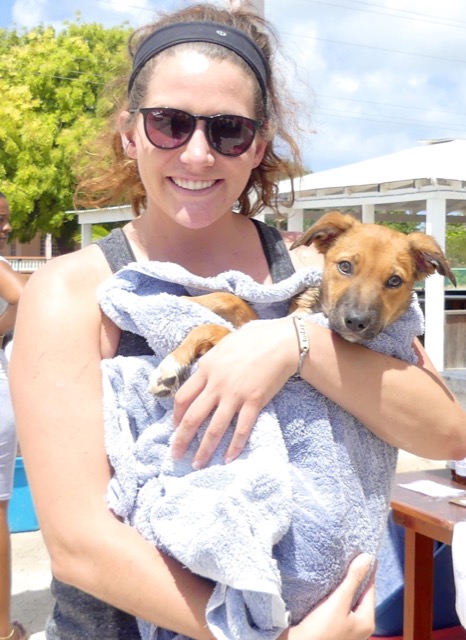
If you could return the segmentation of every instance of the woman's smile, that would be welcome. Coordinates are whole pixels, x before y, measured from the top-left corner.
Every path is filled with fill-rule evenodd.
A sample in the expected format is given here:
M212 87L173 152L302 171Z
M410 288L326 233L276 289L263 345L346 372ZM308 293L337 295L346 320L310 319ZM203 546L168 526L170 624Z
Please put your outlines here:
M187 179L171 177L170 179L176 186L181 188L185 190L194 191L205 191L220 181L216 180L201 180Z

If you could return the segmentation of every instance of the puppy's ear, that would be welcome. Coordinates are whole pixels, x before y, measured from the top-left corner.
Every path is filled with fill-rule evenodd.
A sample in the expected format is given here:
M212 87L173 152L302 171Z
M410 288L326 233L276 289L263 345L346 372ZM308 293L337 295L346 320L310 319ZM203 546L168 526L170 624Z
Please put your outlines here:
M408 235L413 255L416 272L416 280L422 280L436 271L441 275L448 277L455 287L457 284L456 279L452 271L444 253L441 248L433 237L419 232L413 232Z
M360 224L359 221L350 215L334 211L325 214L316 222L299 238L291 245L291 250L299 246L304 245L308 246L313 243L321 254L325 254L337 238L355 225Z

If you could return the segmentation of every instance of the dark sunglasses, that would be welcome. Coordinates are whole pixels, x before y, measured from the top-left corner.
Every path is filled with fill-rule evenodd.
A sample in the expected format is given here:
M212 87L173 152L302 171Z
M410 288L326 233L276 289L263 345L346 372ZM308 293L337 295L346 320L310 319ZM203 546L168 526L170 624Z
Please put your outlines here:
M239 156L249 149L262 122L237 115L226 115L222 114L209 116L195 115L173 108L156 107L131 110L131 113L142 112L145 132L150 143L161 149L176 149L184 145L189 141L195 130L197 121L205 121L205 130L208 143L215 151L223 155L233 157Z

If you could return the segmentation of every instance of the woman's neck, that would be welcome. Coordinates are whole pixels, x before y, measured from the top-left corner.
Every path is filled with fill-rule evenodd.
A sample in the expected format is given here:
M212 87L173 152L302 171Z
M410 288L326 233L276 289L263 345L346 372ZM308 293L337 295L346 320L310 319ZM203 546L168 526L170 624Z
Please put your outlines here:
M145 214L125 226L125 232L133 248L137 260L147 259L177 263L191 272L204 277L212 276L228 270L238 270L246 273L259 282L269 282L270 275L258 233L253 223L241 215L232 213L224 216L214 224L202 229L189 229L170 220L168 224L154 224Z

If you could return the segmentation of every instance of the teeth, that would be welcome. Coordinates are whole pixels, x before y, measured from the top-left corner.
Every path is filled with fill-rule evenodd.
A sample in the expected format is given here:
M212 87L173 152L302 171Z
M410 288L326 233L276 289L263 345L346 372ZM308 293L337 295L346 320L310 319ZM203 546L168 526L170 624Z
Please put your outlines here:
M215 184L215 180L207 181L196 181L180 179L176 178L171 178L176 185L185 189L196 191L208 188Z

